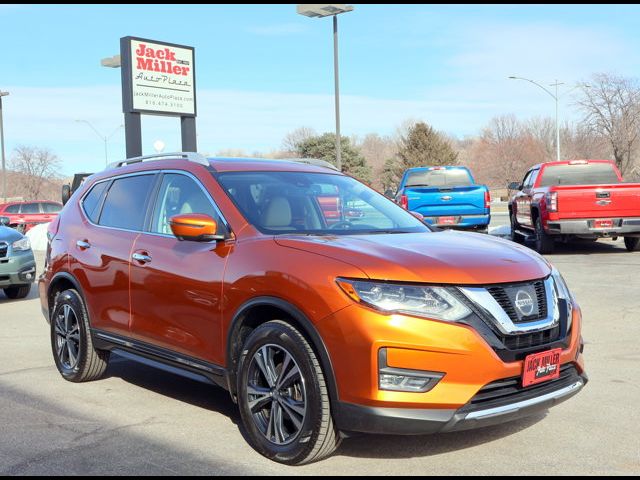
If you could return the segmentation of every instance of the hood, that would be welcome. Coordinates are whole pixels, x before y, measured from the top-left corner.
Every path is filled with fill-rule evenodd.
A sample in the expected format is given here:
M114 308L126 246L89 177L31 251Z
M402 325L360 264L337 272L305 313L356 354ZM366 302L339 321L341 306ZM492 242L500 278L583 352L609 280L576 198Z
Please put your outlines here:
M0 226L0 242L12 243L23 238L22 234L14 229L8 227Z
M333 236L304 236L287 235L274 237L280 246L306 251L335 259L359 267L370 279L410 282L464 285L480 285L526 281L543 278L550 274L551 268L547 261L532 250L509 241L482 234L450 231L428 233Z

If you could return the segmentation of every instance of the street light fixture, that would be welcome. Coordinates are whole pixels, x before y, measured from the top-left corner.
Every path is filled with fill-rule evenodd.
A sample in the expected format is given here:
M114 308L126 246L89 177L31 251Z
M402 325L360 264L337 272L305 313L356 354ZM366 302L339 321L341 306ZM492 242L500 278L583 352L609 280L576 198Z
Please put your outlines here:
M510 79L527 81L535 85L543 90L553 98L555 102L555 112L556 134L556 160L560 161L560 134L559 123L558 106L559 100L558 87L565 84L560 82L556 79L555 83L548 85L555 88L555 94L545 87L531 79L514 76L507 77ZM590 85L584 84L577 84L572 88L562 94L565 95L579 87L590 88Z
M4 137L3 120L2 101L2 97L9 95L9 92L5 92L0 90L0 154L2 158L3 187L3 197L5 204L7 200L7 181L6 162L5 158Z
M116 68L120 68L121 66L121 57L119 54L111 57L108 57L101 60L101 65L105 67Z
M336 161L338 170L342 172L341 147L340 120L339 101L339 79L338 56L338 30L337 15L353 11L355 7L345 4L302 4L297 6L297 13L312 18L323 18L329 16L333 16L334 61L335 104L336 126Z
M89 121L85 120L76 120L76 122L81 123L86 123L98 136L104 143L105 162L105 166L109 165L108 164L108 155L107 142L116 134L119 129L125 127L121 123L110 135L106 136L102 135Z

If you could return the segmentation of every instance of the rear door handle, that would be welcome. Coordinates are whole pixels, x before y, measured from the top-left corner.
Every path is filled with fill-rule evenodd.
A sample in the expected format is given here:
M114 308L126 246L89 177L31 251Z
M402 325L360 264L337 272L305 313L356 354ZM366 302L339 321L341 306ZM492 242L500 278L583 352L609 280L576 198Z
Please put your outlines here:
M150 256L146 254L139 253L135 253L132 255L132 259L143 264L150 263L152 260L151 256Z
M76 243L77 247L81 250L86 250L90 248L91 248L91 244L88 242L84 240L78 240Z

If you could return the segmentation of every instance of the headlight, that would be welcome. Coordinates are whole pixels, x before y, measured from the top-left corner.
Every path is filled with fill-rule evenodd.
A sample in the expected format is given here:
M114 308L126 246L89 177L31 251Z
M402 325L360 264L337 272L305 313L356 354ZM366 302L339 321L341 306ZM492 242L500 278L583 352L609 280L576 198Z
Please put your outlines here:
M556 289L556 293L558 297L566 300L570 302L572 300L572 296L567 285L559 271L554 267L552 270L552 275Z
M568 313L568 324L567 329L569 329L571 325L572 321L573 305L573 297L567 285L559 271L554 267L551 274L553 279L555 288L553 293L555 298L564 299L567 303Z
M12 249L15 251L26 251L31 250L31 246L30 241L28 237L25 237L17 241L12 244Z
M471 314L471 310L454 296L449 288L412 285L404 285L358 280L337 279L337 283L353 300L367 305L388 314L395 313L403 313L441 320L450 321L457 321Z

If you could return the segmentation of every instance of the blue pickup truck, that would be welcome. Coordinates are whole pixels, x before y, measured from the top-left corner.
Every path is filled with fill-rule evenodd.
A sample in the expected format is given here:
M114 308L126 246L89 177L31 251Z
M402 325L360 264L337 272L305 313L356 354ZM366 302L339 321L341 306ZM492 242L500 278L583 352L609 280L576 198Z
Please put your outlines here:
M425 221L434 226L463 229L474 229L480 231L486 231L490 222L490 194L487 186L476 184L470 172L466 167L456 166L440 166L436 167L426 167L412 168L405 171L395 197L395 201L409 211L420 213L425 217Z

